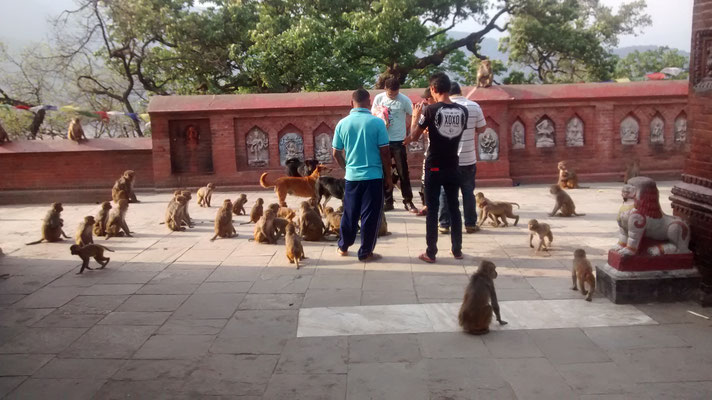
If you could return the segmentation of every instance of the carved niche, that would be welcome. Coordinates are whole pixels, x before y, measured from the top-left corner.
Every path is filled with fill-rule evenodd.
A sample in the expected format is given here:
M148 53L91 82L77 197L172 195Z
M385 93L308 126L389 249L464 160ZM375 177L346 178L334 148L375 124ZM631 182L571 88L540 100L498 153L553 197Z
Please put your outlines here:
M696 32L694 38L694 44L692 49L694 62L694 67L691 68L691 74L690 78L692 82L694 91L699 94L708 93L712 93L712 29L703 29Z
M638 143L639 137L639 123L633 116L629 115L622 121L620 125L620 129L621 141L623 145L633 145Z
M213 172L212 146L211 141L210 124L208 119L197 119L195 120L175 120L169 122L169 132L171 163L171 169L172 173L202 174Z
M253 167L263 167L269 165L269 137L265 132L256 127L249 131L246 137L246 142L248 166Z
M566 129L566 146L573 147L580 147L584 146L584 123L578 116L574 116L568 121Z
M323 132L316 135L314 139L314 156L316 160L323 164L327 164L332 162L332 139L329 133Z
M664 144L664 121L662 117L657 115L650 121L650 142L653 144Z
M685 114L683 113L676 118L674 128L675 126L674 135L674 139L675 143L685 143L687 140L687 119Z
M512 124L511 132L512 136L512 149L525 149L525 128L523 123L519 119Z
M536 147L540 148L555 147L555 127L553 121L547 117L542 117L537 123L535 127L536 129Z
M293 133L287 133L282 136L279 141L280 164L284 166L287 160L293 158L297 158L301 161L304 161L304 150L303 139L300 134L291 132Z
M488 127L484 132L479 134L477 142L478 146L479 159L483 161L494 161L498 159L499 149L499 140L497 132L493 128Z

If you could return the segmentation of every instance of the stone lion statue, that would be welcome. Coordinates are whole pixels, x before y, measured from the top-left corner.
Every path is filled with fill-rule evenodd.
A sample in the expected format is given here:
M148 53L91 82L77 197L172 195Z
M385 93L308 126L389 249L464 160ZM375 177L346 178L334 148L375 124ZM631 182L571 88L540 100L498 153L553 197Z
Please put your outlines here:
M492 86L493 78L493 74L491 65L491 61L487 59L481 61L478 69L477 76L477 87L487 88Z
M653 179L646 177L636 177L631 179L624 186L622 190L623 204L620 208L618 216L619 234L619 242L613 250L623 255L645 254L654 256L666 254L684 254L689 253L690 229L687 223L676 217L663 214L659 201L659 194L657 186Z

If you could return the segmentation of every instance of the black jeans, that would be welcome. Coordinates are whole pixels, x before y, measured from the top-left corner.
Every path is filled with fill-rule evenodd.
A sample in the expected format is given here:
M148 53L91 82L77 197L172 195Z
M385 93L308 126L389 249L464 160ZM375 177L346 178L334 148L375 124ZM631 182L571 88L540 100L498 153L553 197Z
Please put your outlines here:
M460 255L462 251L462 221L459 206L458 192L460 188L459 170L458 168L434 171L426 164L425 179L425 195L428 212L426 218L426 232L427 256L434 259L437 253L438 227L438 213L435 211L439 209L441 187L444 191L447 199L447 204L451 219L451 250L454 255Z
M477 225L476 203L474 194L475 186L476 163L468 166L459 166L459 172L460 188L463 198L464 221L465 227L473 227ZM439 222L441 227L450 227L450 217L449 212L446 206L446 196L443 190L440 197Z
M404 204L411 203L413 197L407 162L407 150L402 141L390 141L389 146L391 157L394 162L395 166L400 182L400 188ZM393 189L385 192L385 204L392 206L394 202L393 195Z

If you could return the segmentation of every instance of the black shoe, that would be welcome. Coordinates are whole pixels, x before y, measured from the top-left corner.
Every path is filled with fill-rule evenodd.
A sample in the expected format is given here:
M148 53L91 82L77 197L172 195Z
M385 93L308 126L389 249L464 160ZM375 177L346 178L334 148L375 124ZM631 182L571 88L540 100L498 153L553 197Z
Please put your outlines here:
M394 205L392 204L385 204L384 206L384 210L385 212L394 210Z

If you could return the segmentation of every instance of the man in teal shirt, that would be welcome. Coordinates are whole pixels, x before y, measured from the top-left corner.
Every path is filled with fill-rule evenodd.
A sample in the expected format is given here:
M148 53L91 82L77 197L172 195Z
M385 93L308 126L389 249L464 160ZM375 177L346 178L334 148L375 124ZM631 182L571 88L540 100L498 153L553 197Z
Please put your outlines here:
M364 89L358 89L352 93L352 109L349 115L341 120L336 126L332 145L334 158L339 165L346 170L345 176L346 182L343 202L344 212L341 223L340 236L338 243L338 253L344 256L348 254L348 248L354 244L358 228L359 217L361 221L361 246L358 252L358 260L371 261L381 257L373 253L376 243L384 201L384 178L386 190L392 189L391 168L388 135L384 121L370 114L370 94Z

